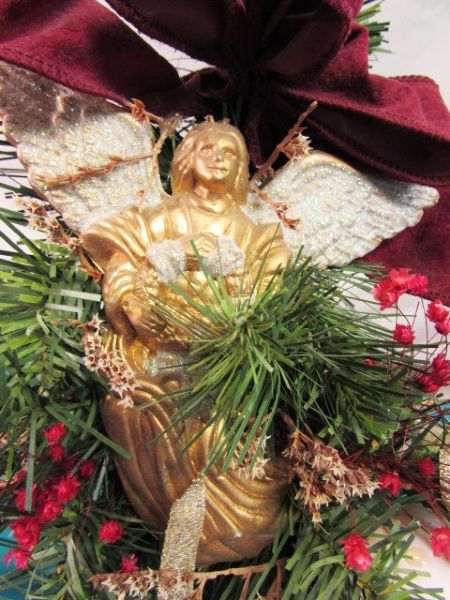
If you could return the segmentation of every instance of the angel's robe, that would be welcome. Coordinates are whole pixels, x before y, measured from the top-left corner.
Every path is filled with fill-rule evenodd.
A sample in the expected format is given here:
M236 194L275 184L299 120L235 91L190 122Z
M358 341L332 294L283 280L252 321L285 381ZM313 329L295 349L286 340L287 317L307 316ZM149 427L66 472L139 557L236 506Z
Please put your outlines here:
M270 278L278 267L286 263L291 253L285 243L280 228L275 225L255 225L235 203L220 212L202 210L193 195L179 194L166 204L155 208L130 207L88 228L82 236L83 246L104 272L103 289L108 320L112 321L116 334L109 335L108 348L118 350L136 374L138 384L133 394L135 408L122 408L111 395L105 400L102 413L109 436L129 452L130 459L116 458L116 464L125 490L137 513L159 532L164 531L173 502L182 496L207 463L208 454L221 432L220 425L208 428L185 453L180 450L202 425L200 418L190 419L183 429L175 427L149 448L149 442L167 428L173 418L175 409L167 393L181 388L179 375L169 369L158 375L148 375L148 358L157 351L170 349L170 327L141 332L139 323L148 324L145 312L151 312L151 293L164 293L163 302L180 301L169 287L155 280L154 271L146 259L146 251L150 245L166 240L197 238L201 251L202 241L201 234L230 237L244 253L250 280L263 268L265 278ZM253 557L273 540L281 521L282 505L287 489L288 480L286 463L281 459L272 459L267 465L265 478L248 479L237 470L229 469L223 474L218 467L211 468L205 477L206 511L196 566ZM198 289L204 276L200 269L184 273L180 281L191 284L185 289ZM144 410L138 408L163 394L167 395ZM130 336L130 312L135 332ZM136 303L144 312L137 317ZM175 342L181 338L172 332ZM146 302L145 295L150 289L150 293Z
M281 226L274 224L256 225L234 202L224 211L205 210L199 207L200 199L192 194L181 193L156 208L134 206L91 226L82 236L83 245L104 272L103 291L108 319L117 332L124 333L127 328L127 321L131 321L137 336L146 346L155 350L176 349L176 336L167 323L161 323L161 318L151 313L152 297L156 296L167 305L180 303L180 299L169 287L159 280L154 270L146 259L146 252L149 247L164 240L185 240L186 246L192 250L189 239L193 240L202 254L202 235L212 237L227 236L244 252L246 277L251 283L262 268L264 274L263 279L268 280L280 265L284 265L289 260L291 253L284 240ZM209 293L204 272L198 268L183 273L175 283L191 295L197 289L197 295Z

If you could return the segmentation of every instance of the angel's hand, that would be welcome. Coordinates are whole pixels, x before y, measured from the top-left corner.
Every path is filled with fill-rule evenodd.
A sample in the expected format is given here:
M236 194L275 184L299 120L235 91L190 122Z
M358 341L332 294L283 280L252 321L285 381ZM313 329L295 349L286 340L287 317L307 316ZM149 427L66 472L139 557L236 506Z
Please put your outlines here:
M253 286L253 279L251 275L248 271L244 271L245 270L241 269L230 274L225 277L225 283L227 288L230 295L244 299L248 297L251 293Z
M128 338L135 336L135 332L131 323L123 309L124 300L134 287L135 283L136 271L132 264L121 255L114 255L110 260L107 265L102 283L102 292L107 320L112 327L115 333L122 335Z
M152 310L148 302L144 302L133 294L129 294L124 300L123 305L123 310L127 318L133 327L135 331L140 337L152 339L158 337L161 332L166 328L166 321Z
M208 232L203 233L203 232L184 238L183 245L185 250L186 270L191 271L196 271L200 270L199 261L198 263L197 253L202 257L207 257L212 251L216 249L217 243L217 236Z
M207 233L200 233L198 234L185 236L172 240L165 240L155 243L148 247L146 254L147 265L154 269L157 274L160 281L167 283L176 280L183 271L199 271L200 269L196 251L202 256L207 256L215 246L217 238L213 234Z
M123 304L122 302L108 302L105 298L105 310L108 323L111 325L115 333L123 336L127 339L135 337L136 333L134 328L128 317L124 311Z

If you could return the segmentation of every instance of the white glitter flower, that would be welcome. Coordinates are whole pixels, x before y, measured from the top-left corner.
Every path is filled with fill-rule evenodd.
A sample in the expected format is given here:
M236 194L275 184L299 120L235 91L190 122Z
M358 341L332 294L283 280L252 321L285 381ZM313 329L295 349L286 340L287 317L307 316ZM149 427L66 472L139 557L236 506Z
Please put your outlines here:
M155 269L159 278L162 282L167 283L176 280L179 275L185 270L186 257L183 245L180 241L174 240L165 240L158 243L152 244L147 250L146 256Z
M217 238L217 245L216 249L210 252L207 257L205 263L208 270L213 277L228 275L240 269L244 266L245 256L243 252L236 244L233 239L224 235Z

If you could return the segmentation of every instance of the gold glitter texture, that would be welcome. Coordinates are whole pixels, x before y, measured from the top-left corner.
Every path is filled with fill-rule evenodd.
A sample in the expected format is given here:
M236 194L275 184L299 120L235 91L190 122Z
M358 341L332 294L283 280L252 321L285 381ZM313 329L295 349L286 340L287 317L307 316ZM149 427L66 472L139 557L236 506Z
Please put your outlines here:
M197 479L191 484L182 497L175 501L171 509L168 523L165 534L165 539L162 553L160 570L188 572L195 570L197 553L204 522L206 502L205 497L205 487L203 479Z

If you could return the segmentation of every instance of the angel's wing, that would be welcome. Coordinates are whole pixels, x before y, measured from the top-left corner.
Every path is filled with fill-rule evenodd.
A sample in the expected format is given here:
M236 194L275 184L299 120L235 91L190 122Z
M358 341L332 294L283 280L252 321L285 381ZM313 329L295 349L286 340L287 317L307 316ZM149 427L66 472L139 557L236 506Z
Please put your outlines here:
M5 136L17 147L19 159L28 168L30 183L38 194L48 200L62 215L67 224L77 231L91 223L130 204L157 204L160 200L160 193L152 167L153 134L150 124L140 122L123 109L105 100L71 90L34 73L0 61L0 113L3 117Z
M313 257L319 266L342 266L366 254L380 244L383 239L390 238L407 227L414 225L421 219L424 209L435 205L439 196L435 189L424 186L388 180L358 172L345 163L325 153L314 151L303 157L294 158L275 174L274 179L262 190L272 202L286 205L285 217L290 220L298 220L297 228L284 227L285 240L294 250L303 249L304 254ZM273 208L267 203L252 194L246 207L247 212L258 224L276 221Z

